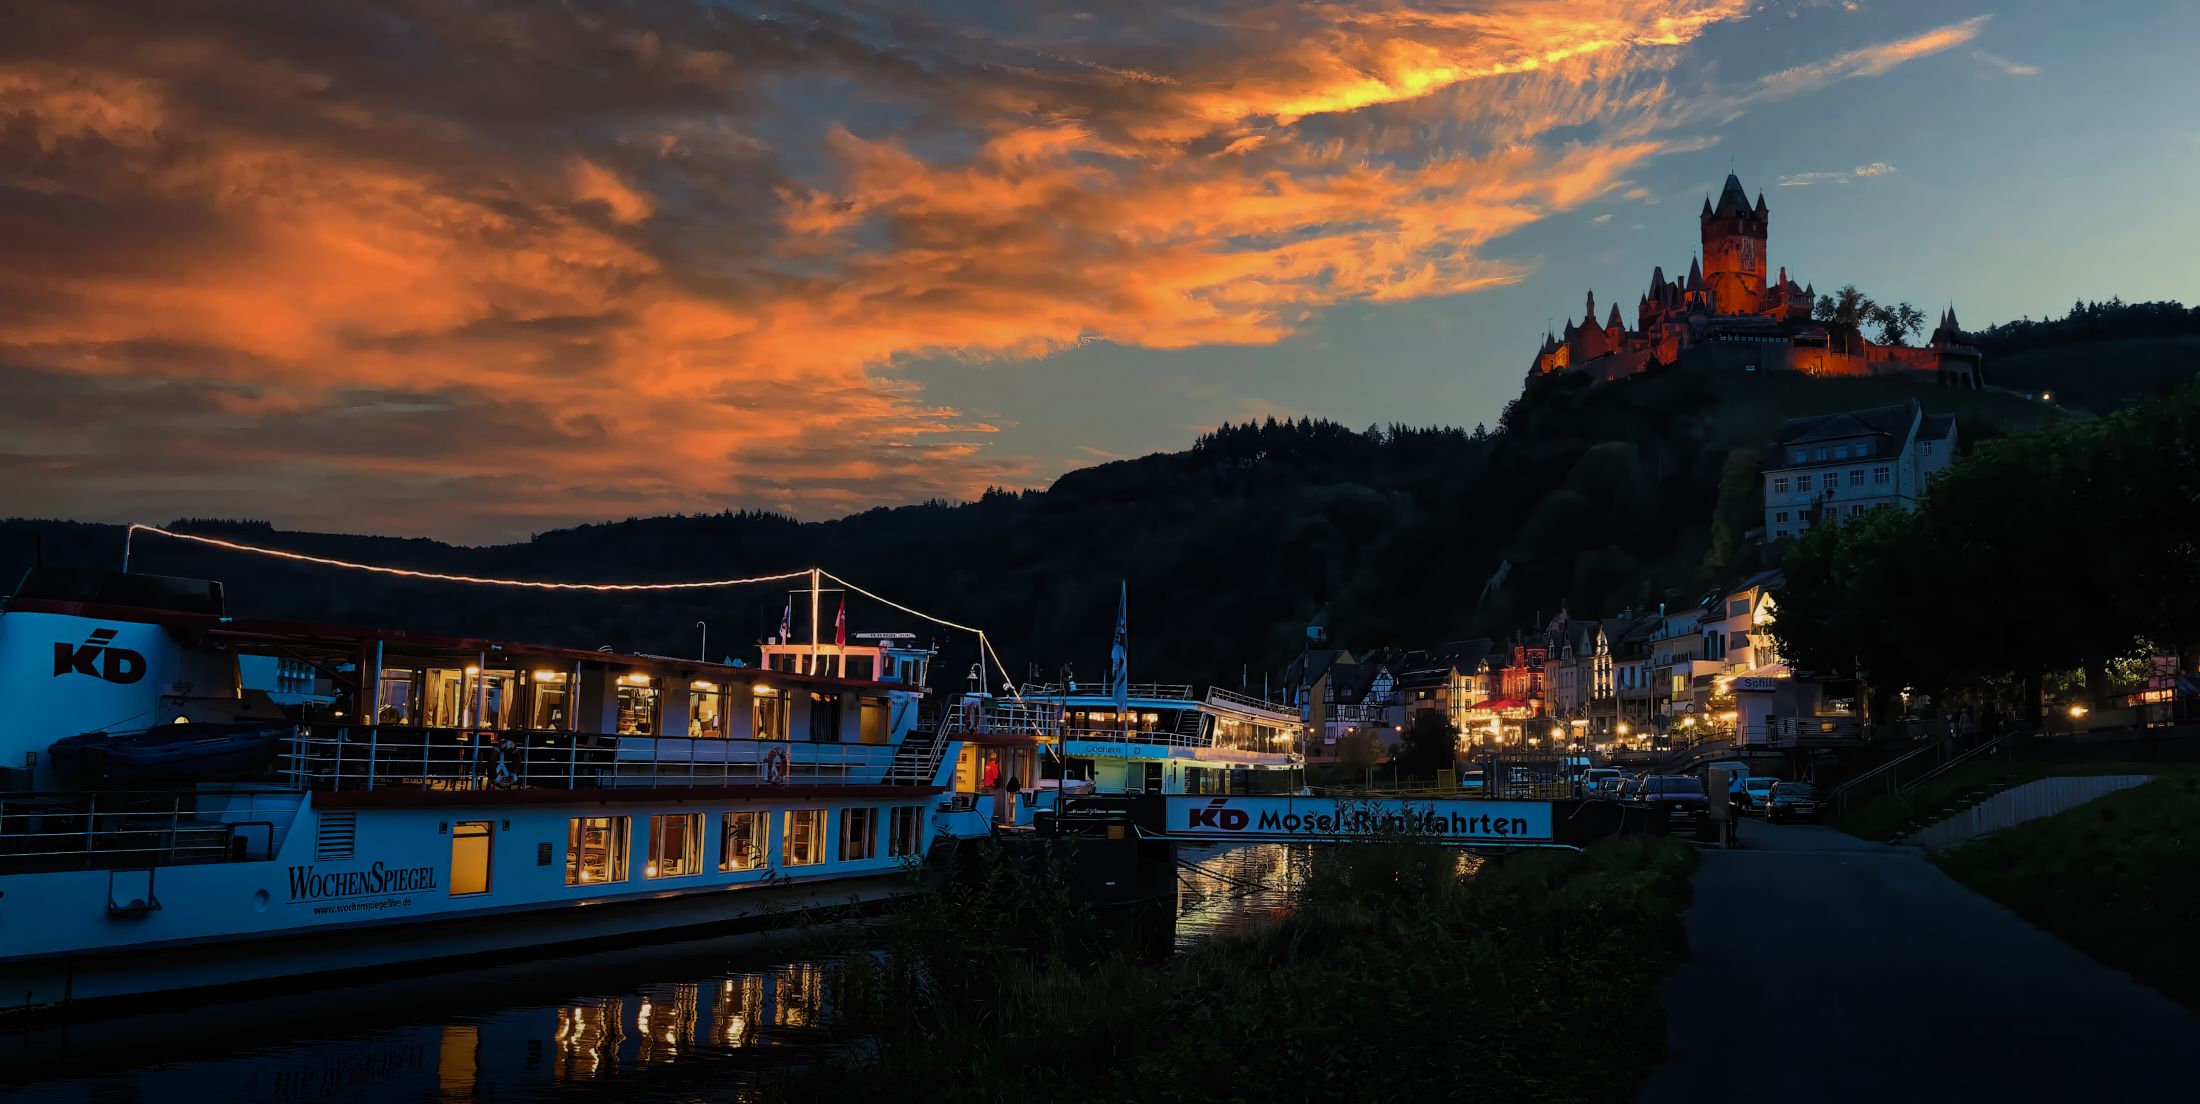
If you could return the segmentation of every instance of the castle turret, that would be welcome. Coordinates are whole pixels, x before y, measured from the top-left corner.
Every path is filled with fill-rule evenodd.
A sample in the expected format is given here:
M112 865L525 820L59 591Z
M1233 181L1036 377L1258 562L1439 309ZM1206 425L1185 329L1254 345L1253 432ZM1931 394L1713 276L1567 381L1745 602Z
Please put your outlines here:
M1737 176L1729 174L1715 207L1706 199L1706 211L1700 218L1705 280L1713 312L1732 316L1757 312L1765 291L1765 262L1770 214L1761 194L1753 208Z

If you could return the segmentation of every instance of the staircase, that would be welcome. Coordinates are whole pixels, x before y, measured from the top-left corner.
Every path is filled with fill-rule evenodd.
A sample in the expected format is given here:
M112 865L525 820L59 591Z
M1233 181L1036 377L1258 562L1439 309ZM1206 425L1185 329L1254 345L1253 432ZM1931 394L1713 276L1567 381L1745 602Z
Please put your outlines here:
M897 747L883 780L888 785L930 787L936 777L947 741L945 726L936 724L929 729L913 729Z

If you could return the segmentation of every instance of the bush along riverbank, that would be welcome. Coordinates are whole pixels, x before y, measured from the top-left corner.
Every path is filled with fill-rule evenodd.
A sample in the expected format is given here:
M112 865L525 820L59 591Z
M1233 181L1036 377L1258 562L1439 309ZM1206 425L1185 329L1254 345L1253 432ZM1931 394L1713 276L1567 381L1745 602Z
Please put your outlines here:
M1289 914L1252 932L1218 937L1160 962L1110 950L1094 918L1071 903L1060 868L1034 873L1001 863L926 896L886 925L878 954L843 959L833 986L834 1015L852 1043L766 1092L781 1099L853 1099L890 1085L940 1100L1072 1099L1117 1101L1362 1099L1572 1101L1625 1100L1663 1053L1664 1027L1655 987L1686 953L1681 916L1696 855L1684 842L1628 837L1581 852L1535 852L1496 858L1464 877L1456 850L1399 842L1321 849Z
M2193 1009L2200 1010L2200 948L2191 937L2200 918L2200 778L2183 774L2160 778L1934 856L1934 861L1958 881L2006 906L2035 925Z

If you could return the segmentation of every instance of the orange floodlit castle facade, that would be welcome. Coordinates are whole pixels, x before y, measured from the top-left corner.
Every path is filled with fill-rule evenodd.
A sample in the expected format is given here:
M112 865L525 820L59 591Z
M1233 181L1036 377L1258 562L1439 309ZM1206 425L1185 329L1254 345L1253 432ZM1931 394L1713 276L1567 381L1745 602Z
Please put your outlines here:
M1768 280L1769 211L1761 192L1752 205L1738 178L1730 173L1715 204L1707 197L1700 215L1701 251L1683 279L1668 279L1661 266L1655 268L1629 327L1615 302L1600 323L1592 291L1582 320L1568 323L1561 334L1546 334L1530 374L1580 373L1599 383L1619 379L1659 366L1684 363L1749 371L1787 370L1826 376L1858 376L1905 372L1933 373L1948 384L1975 388L1982 382L1979 352L1961 331L1950 307L1923 346L1881 345L1860 337L1850 340L1811 319L1815 288L1792 281L1783 266Z

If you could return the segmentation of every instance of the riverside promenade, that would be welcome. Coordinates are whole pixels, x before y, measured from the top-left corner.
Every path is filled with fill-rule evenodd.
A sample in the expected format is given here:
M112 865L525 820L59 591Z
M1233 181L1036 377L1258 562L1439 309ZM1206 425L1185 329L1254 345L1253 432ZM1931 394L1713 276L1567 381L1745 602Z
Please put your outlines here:
M2092 1100L2190 1099L2193 1055L2200 1054L2200 1016L2081 953L1944 875L1915 849L1870 843L1823 826L1778 826L1752 820L1741 825L1741 849L1704 853L1687 919L1690 954L1661 992L1668 1019L1668 1059L1645 1083L1637 1099L1652 1104L1734 1096L1798 1103L1819 1101Z

